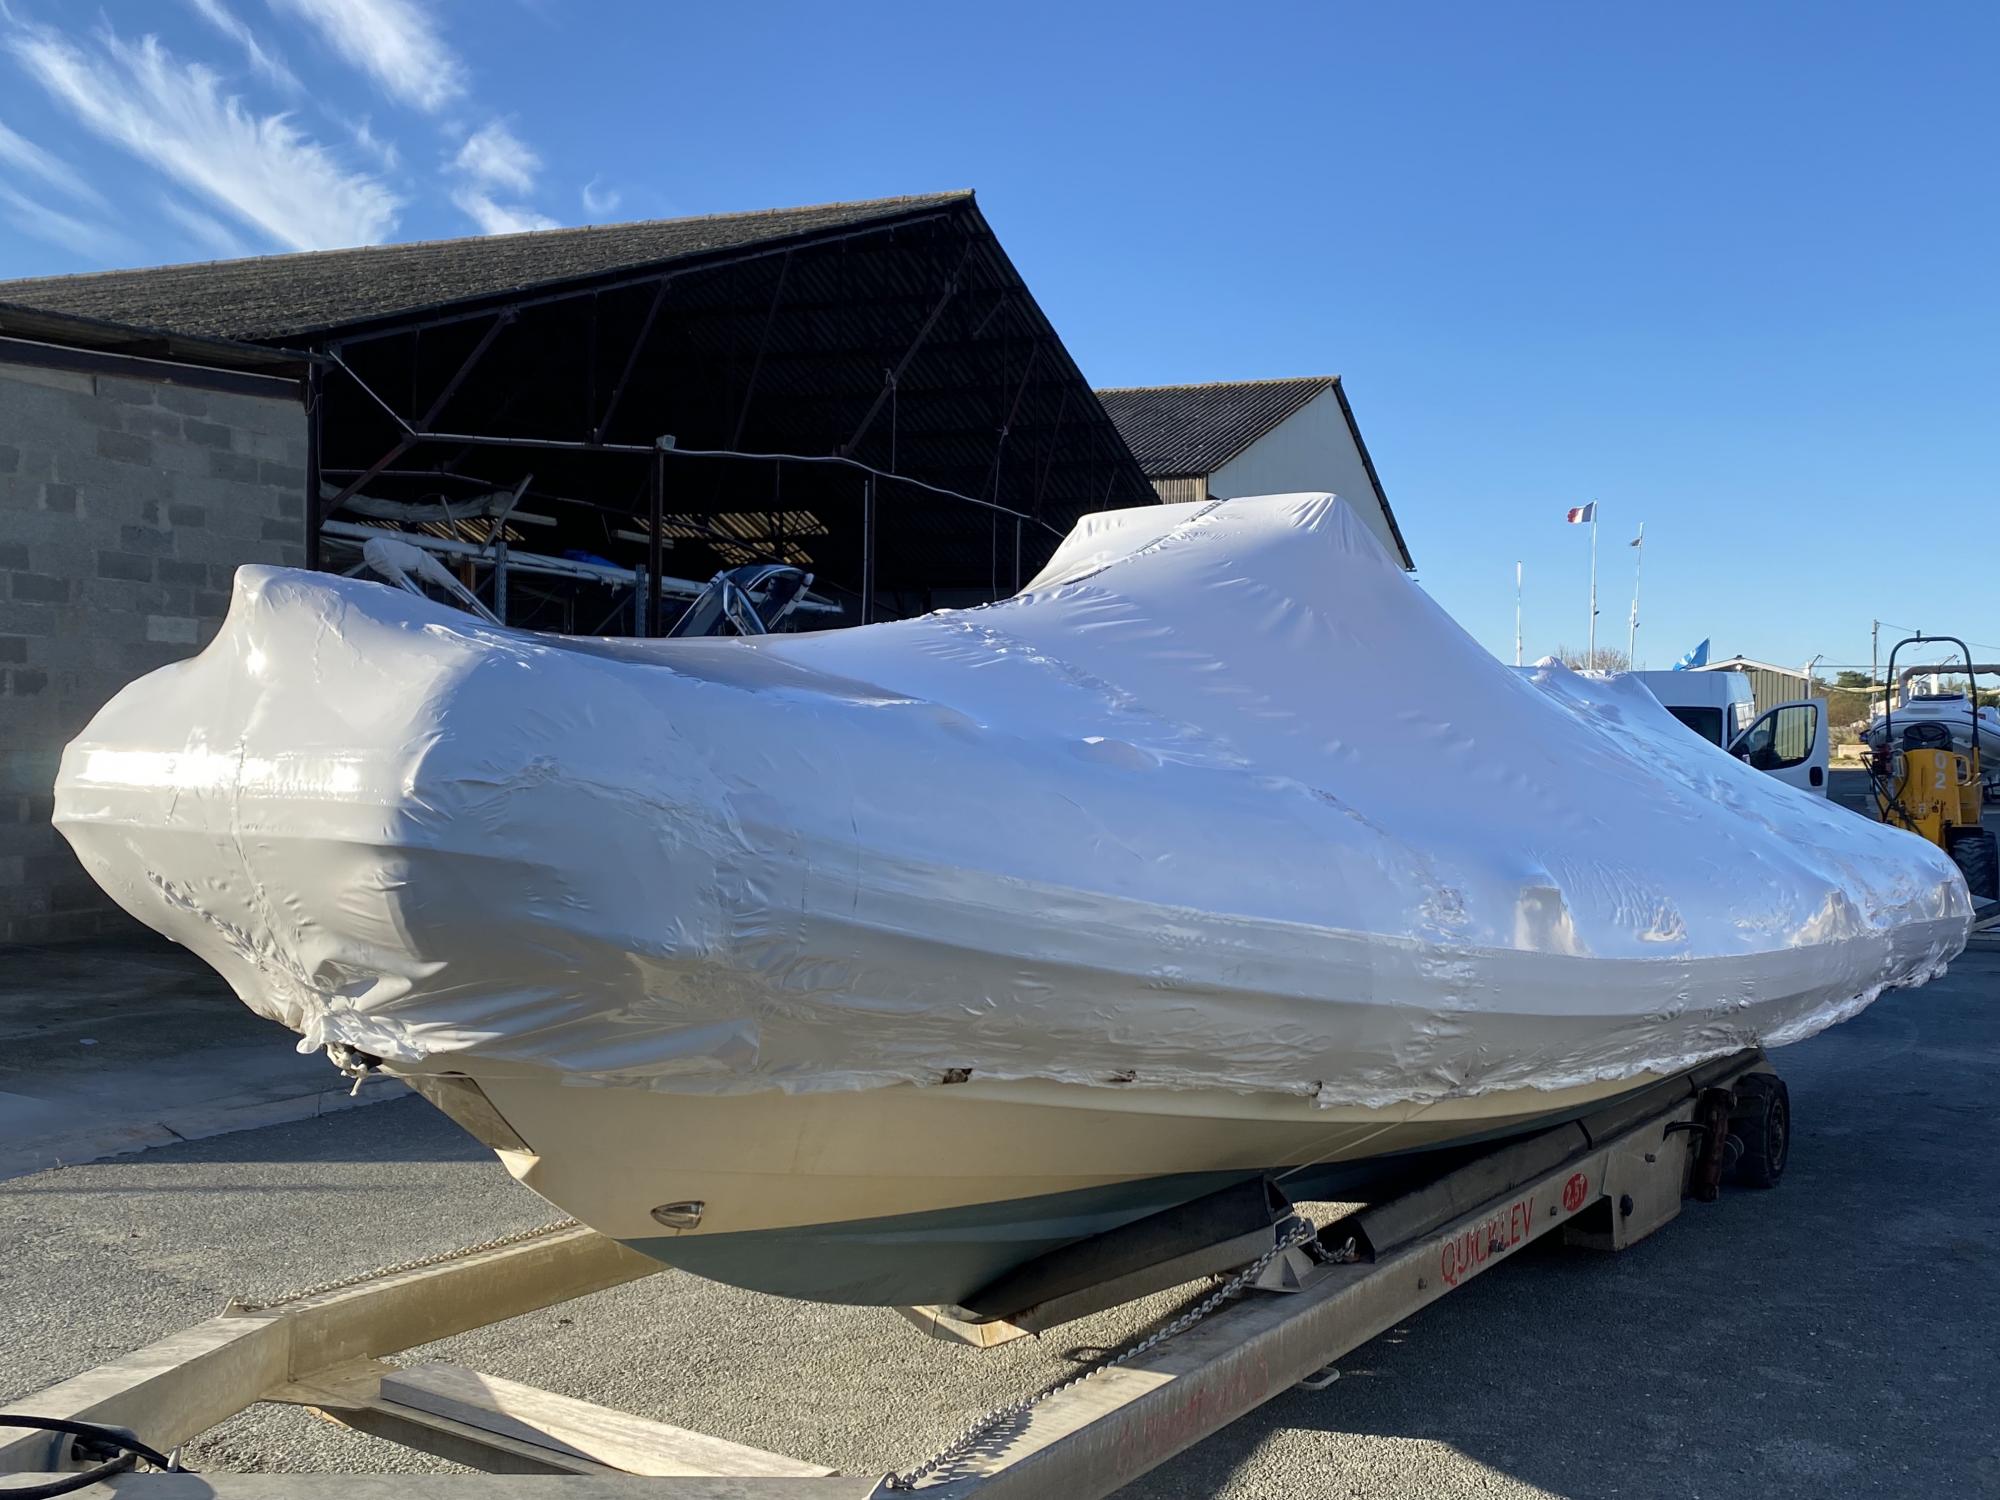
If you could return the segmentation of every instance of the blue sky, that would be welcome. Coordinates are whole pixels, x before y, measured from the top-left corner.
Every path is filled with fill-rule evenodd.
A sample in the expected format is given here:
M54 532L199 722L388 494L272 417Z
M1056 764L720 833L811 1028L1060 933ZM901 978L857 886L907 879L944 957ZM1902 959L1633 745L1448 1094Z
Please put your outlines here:
M1428 589L1489 647L1512 657L1514 561L1526 563L1529 654L1584 635L1587 538L1562 512L1593 496L1602 503L1600 643L1624 643L1633 529L1647 523L1641 658L1663 666L1704 635L1721 655L1865 662L1873 617L2000 644L1992 523L2000 480L2000 89L2000 9L1989 5L1527 4L703 6L511 0L0 0L0 277L971 187L1090 379L1112 385L1341 372Z

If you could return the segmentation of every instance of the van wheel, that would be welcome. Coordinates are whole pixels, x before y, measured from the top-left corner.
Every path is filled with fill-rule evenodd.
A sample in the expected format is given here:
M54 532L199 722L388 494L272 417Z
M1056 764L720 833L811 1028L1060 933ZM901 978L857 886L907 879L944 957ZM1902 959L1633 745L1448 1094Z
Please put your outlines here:
M1791 1131L1788 1088L1782 1079L1770 1074L1749 1074L1735 1084L1735 1104L1730 1117L1730 1132L1741 1144L1741 1151L1734 1164L1731 1180L1741 1185L1759 1188L1772 1188L1779 1184L1788 1163Z

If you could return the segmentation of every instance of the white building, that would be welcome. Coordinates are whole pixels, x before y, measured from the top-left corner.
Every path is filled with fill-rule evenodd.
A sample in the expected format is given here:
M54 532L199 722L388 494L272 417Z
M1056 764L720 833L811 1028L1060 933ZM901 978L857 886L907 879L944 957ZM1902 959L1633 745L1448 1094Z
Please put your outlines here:
M1415 567L1337 376L1099 390L1102 404L1163 500L1168 503L1301 491L1331 491L1345 498L1404 567Z

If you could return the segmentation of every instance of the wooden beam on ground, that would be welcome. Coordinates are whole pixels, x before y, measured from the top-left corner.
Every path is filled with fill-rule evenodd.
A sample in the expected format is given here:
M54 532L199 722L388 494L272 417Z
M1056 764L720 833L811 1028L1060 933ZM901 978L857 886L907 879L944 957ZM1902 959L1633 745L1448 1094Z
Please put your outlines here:
M703 1476L828 1477L834 1472L826 1467L607 1408L445 1362L428 1362L403 1368L366 1364L279 1392L281 1399L307 1404L348 1425L492 1472L589 1473L618 1472L659 1477Z

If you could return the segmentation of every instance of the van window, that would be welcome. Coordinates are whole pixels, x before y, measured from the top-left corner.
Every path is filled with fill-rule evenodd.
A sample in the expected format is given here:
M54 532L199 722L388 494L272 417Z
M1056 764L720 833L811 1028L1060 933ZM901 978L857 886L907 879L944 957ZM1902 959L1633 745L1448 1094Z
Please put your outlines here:
M1672 706L1668 709L1671 714L1695 733L1715 744L1722 745L1724 741L1722 710L1710 707Z
M1737 750L1754 769L1770 772L1788 769L1804 762L1813 753L1818 715L1809 704L1792 704L1776 710L1759 720Z

